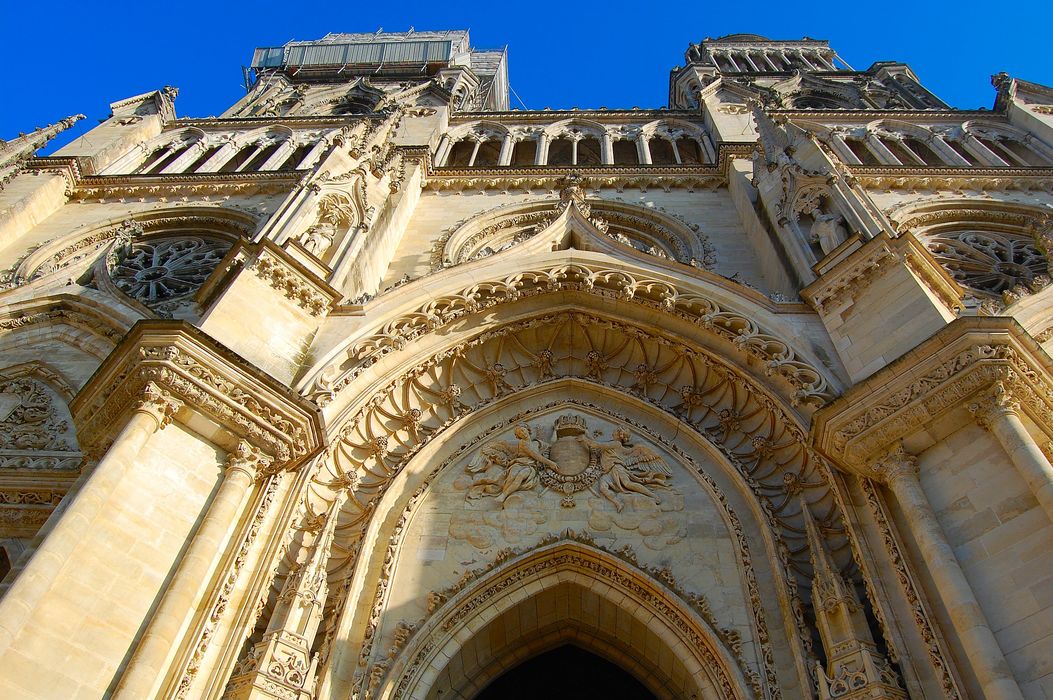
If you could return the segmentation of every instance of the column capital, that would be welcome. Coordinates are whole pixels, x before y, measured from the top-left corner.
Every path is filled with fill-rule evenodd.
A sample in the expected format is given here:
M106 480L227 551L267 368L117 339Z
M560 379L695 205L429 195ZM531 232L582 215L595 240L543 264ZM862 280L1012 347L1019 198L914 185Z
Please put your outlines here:
M162 429L171 423L175 415L183 407L183 402L174 398L160 386L153 382L147 382L142 389L142 393L134 403L132 408L134 412L147 414L157 422L157 430Z
M900 443L889 450L870 463L868 470L873 478L889 486L906 477L916 481L919 469L916 456L906 451Z
M1021 408L1020 403L1013 395L1007 379L996 381L985 393L978 397L967 406L968 410L978 424L985 429L990 429L992 422L1003 416L1018 414Z
M265 478L273 473L273 459L258 448L242 439L229 454L226 466L227 472L239 471L248 475L250 479Z

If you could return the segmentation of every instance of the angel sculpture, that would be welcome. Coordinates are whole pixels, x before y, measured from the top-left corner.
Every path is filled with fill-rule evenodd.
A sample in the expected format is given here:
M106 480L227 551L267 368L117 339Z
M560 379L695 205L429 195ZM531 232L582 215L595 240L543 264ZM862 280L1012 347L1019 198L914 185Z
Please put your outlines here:
M612 435L613 440L606 442L596 442L582 435L578 438L591 449L599 451L602 475L597 482L599 493L614 505L618 513L624 509L624 502L619 494L636 493L652 499L657 506L661 504L661 498L651 490L648 486L663 486L672 473L661 457L647 446L630 444L631 433L623 429L616 429Z
M474 498L500 491L495 501L502 504L514 493L534 489L539 482L537 462L557 471L559 466L541 453L548 447L539 440L531 439L529 427L524 424L519 424L514 428L515 441L495 440L483 446L465 469L469 474L484 474L493 466L498 466L504 470L496 477L483 476L472 483L469 495Z

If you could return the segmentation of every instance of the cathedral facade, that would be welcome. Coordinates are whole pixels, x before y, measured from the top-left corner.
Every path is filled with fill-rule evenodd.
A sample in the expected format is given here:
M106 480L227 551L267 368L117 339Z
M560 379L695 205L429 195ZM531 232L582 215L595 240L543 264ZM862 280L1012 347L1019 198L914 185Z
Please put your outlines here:
M733 35L692 44L670 76L667 109L511 110L505 50L475 50L466 31L342 34L255 50L247 94L218 118L177 118L174 87L113 102L109 119L47 158L33 153L76 118L0 144L0 640L0 698L473 700L547 696L710 700L1053 699L1053 284L1053 89L998 74L992 110L952 110L897 61L854 70L824 41Z

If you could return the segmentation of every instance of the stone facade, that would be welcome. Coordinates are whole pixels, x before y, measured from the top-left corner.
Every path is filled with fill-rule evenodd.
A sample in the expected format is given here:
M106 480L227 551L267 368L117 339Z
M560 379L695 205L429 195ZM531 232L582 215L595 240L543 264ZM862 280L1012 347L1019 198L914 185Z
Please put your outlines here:
M114 102L109 119L48 158L31 154L75 117L0 147L0 637L0 696L7 698L486 699L486 686L524 661L569 644L618 665L660 699L1053 698L1053 361L1053 89L998 74L993 111L950 110L901 62L853 70L824 42L735 35L693 44L671 76L667 110L510 111L505 52L472 49L467 31L349 34L255 50L250 91L218 119L176 118L174 87Z

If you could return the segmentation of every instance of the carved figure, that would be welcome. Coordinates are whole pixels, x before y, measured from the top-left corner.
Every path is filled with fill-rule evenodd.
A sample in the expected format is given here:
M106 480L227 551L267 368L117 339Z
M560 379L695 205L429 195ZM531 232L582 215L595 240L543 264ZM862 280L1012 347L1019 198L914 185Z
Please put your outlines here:
M336 231L334 226L330 223L319 223L308 228L300 237L300 241L306 250L316 257L321 257L331 246L334 240Z
M848 234L843 221L843 217L839 214L816 213L814 217L814 222L811 228L812 240L817 243L824 254L829 254L848 238Z
M654 485L662 486L671 475L671 471L658 454L643 445L631 445L629 431L618 429L613 432L612 441L600 442L594 441L583 435L578 438L582 443L599 452L602 474L597 483L597 488L600 494L614 505L619 512L624 509L624 501L618 494L638 493L654 500L656 505L661 504L661 498L647 486Z
M529 427L523 423L514 428L515 441L493 441L483 446L465 469L470 474L479 475L468 489L468 499L497 495L495 501L502 504L515 492L535 489L539 484L562 495L563 507L574 507L573 493L585 490L591 490L609 501L621 512L625 504L620 494L638 493L660 504L662 499L649 487L664 486L671 473L661 457L647 447L630 444L630 433L622 429L615 430L611 441L597 441L588 437L584 418L571 415L557 418L553 427L553 440L550 445L532 436ZM499 468L496 473L490 471L494 466Z
M468 472L474 474L484 473L493 466L498 466L504 470L499 477L478 479L473 484L468 496L475 497L492 494L494 486L499 492L496 499L498 503L503 503L515 492L534 489L539 482L538 473L535 464L539 463L555 470L559 469L558 465L540 452L548 447L539 440L531 439L529 428L521 423L514 428L515 441L493 441L482 447L479 452L467 468Z

